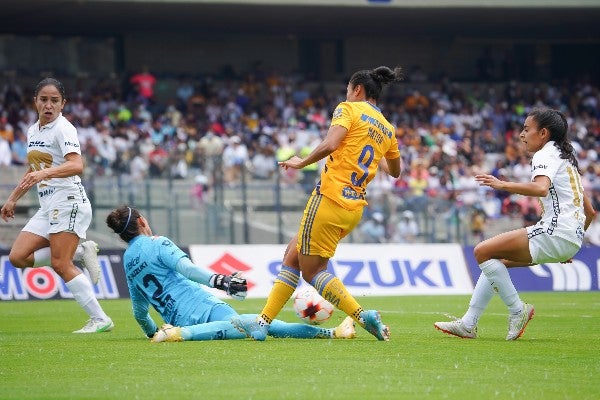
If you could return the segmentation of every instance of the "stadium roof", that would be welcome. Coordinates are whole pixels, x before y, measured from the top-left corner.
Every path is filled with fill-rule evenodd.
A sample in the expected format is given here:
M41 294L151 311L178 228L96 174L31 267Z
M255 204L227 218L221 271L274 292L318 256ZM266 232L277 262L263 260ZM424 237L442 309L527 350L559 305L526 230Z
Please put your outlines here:
M571 40L598 41L600 37L600 0L542 0L304 0L236 0L178 0L130 1L98 0L3 0L0 16L0 33L29 34L69 34L92 35L120 34L127 32L172 30L213 33L257 33L312 36L351 36L412 35L435 36L456 35L466 31L487 37L549 38L554 40L567 37Z

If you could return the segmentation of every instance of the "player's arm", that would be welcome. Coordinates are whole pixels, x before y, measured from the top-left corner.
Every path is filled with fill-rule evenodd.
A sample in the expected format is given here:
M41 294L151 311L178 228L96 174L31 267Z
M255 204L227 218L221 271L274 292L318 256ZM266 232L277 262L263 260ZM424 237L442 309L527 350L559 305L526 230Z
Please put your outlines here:
M389 175L395 178L399 177L402 171L402 161L401 156L393 159L382 158L379 163L379 168Z
M21 188L21 184L28 174L33 170L29 167L23 176L19 184L17 184L0 210L0 217L6 222L8 222L9 218L14 218L16 202L29 190Z
M239 272L235 272L231 275L216 274L206 268L195 265L188 257L181 257L177 263L176 270L185 277L195 282L211 287L225 291L227 294L236 299L241 300L245 298L247 294L247 281L243 278Z
M345 127L338 125L331 125L326 136L313 150L309 155L303 158L295 156L285 161L279 162L279 165L285 168L301 169L309 165L319 161L333 152L338 148L345 137L348 131Z
M501 190L516 194L534 197L544 197L548 194L551 183L550 178L544 175L538 175L530 182L513 182L500 180L492 175L483 174L474 176L476 180L481 185L490 187L497 190Z
M159 328L151 317L149 313L149 303L141 293L135 287L129 286L130 296L132 303L132 309L134 317L136 321L139 325L144 333L148 338L152 338Z

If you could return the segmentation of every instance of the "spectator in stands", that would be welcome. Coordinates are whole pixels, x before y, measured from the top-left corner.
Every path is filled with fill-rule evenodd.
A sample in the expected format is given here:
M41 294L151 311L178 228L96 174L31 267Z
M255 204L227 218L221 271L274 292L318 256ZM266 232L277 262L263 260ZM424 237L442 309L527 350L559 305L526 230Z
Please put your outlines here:
M494 190L485 190L484 199L480 202L481 207L485 213L487 218L492 219L496 219L501 217L502 213L502 203L500 199L496 196Z
M5 138L1 136L0 137L0 167L4 166L8 166L12 164L12 154L10 145L9 141Z
M152 151L148 154L149 166L149 176L152 178L159 178L164 177L165 172L167 168L169 159L169 154L167 150L161 145L155 145Z
M392 238L392 241L398 243L412 243L416 242L420 230L416 220L413 212L409 210L406 210L401 213L400 219L396 224Z
M133 75L130 79L130 83L133 87L134 92L133 95L134 99L141 101L145 104L152 104L154 101L154 87L157 81L153 74L150 73L148 66L143 66L141 71Z
M485 230L486 226L487 218L485 211L479 206L472 207L470 218L470 227L472 236L479 242L484 240L485 236Z
M365 243L386 243L386 228L384 224L384 215L379 212L375 212L360 226L360 230L362 234L362 238Z
M132 159L129 165L129 173L131 178L134 183L139 183L145 180L148 175L149 164L147 160L143 156L139 150L134 148L132 151Z
M408 184L409 192L407 196L407 201L409 204L409 208L413 210L422 210L425 208L427 200L426 195L426 191L428 188L428 181L429 175L427 170L427 166L424 160L419 159L414 163L414 167L411 170L408 180Z
M277 161L274 154L273 148L270 146L261 146L251 159L249 169L253 177L257 179L268 179L272 178L274 174L277 170Z
M526 155L520 155L518 158L518 163L512 167L512 176L515 181L525 183L530 180L531 172L531 166L528 159Z
M227 184L235 184L240 182L242 171L249 159L247 148L239 136L236 135L231 137L229 142L223 151L223 167L224 179Z
M15 139L11 145L12 159L12 164L20 166L27 164L27 139L25 134L19 126L15 130Z

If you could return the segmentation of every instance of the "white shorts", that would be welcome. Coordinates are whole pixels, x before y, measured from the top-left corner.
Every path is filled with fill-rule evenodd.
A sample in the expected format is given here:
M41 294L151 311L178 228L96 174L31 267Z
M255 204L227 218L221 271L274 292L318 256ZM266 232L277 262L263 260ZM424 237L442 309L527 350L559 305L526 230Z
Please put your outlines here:
M529 236L529 248L533 263L536 264L563 262L569 260L580 250L581 245L572 242L562 238L561 237L551 236L545 233L541 233L534 236Z
M85 239L87 230L91 222L92 216L92 210L90 202L64 202L63 203L45 210L39 209L31 219L30 219L22 230L28 232L30 232L49 239L49 234L63 232L74 232L80 239Z

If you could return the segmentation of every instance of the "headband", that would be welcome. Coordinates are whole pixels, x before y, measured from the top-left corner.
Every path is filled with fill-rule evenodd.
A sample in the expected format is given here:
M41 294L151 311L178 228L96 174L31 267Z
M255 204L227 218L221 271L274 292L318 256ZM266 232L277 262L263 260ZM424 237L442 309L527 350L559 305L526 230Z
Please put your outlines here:
M118 234L123 234L127 228L129 224L132 214L132 209L130 207L126 207L129 209L129 212L126 224L125 223L123 230Z

